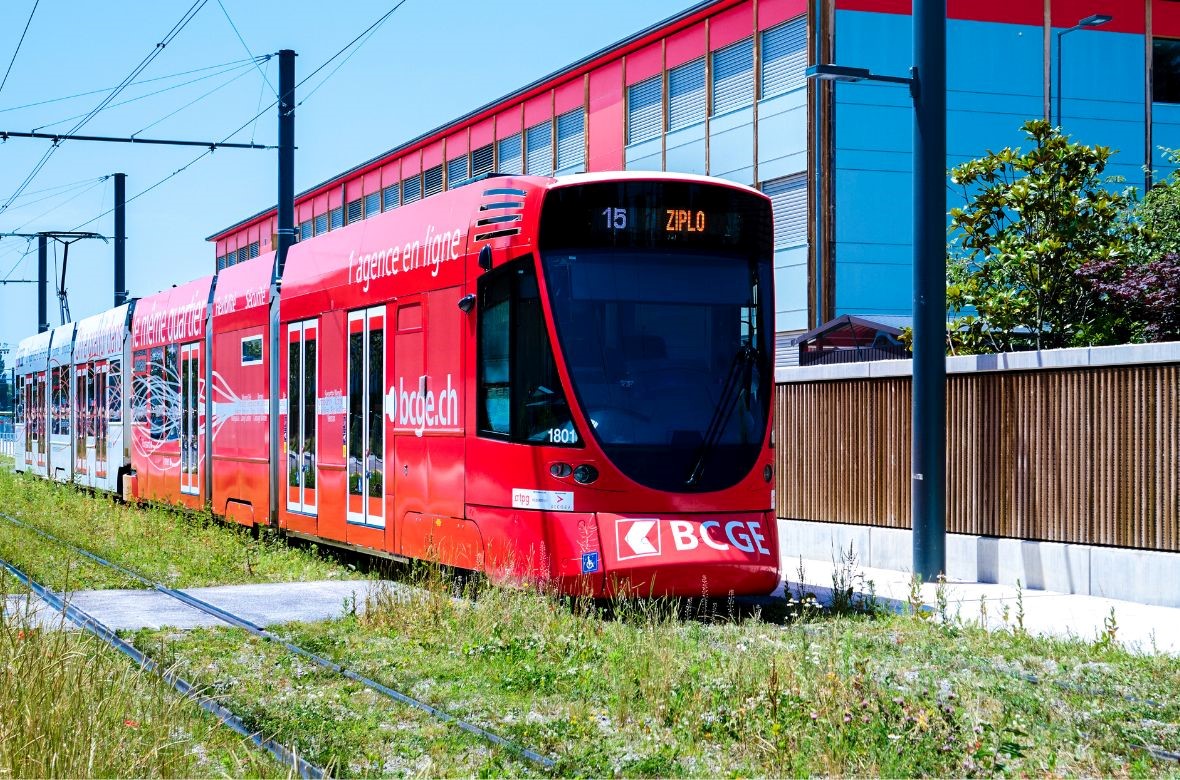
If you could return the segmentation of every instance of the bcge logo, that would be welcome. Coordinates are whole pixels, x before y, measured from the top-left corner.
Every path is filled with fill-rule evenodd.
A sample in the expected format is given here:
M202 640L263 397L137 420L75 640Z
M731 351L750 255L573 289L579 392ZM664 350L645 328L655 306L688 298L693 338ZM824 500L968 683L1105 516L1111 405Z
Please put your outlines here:
M616 541L619 560L660 555L662 550L662 540L659 519L619 519L616 523Z

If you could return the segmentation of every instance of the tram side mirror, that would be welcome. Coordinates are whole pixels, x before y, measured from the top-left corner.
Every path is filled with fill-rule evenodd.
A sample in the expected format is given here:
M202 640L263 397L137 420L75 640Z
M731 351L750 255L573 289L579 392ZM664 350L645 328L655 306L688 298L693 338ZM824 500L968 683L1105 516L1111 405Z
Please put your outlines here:
M473 294L468 294L459 299L457 305L464 313L468 313L475 307L476 296Z
M478 266L484 271L489 271L492 267L492 252L490 246L485 244L481 250L478 257Z

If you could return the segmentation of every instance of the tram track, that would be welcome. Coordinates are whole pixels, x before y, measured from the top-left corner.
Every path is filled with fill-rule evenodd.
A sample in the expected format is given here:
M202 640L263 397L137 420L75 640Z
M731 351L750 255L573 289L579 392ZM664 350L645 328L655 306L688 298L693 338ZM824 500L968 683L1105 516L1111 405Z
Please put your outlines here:
M248 728L243 720L230 709L213 698L200 694L199 689L186 679L172 671L164 668L155 660L124 640L112 629L79 607L71 604L66 598L33 579L23 571L4 559L0 559L0 567L21 582L30 592L81 630L88 632L102 642L130 659L141 668L157 676L182 696L191 700L227 727L247 739L257 747L268 752L283 766L297 773L299 777L315 779L326 777L328 773L321 767L302 758L297 751Z
M5 512L0 512L0 518L12 525L33 533L62 548L118 573L201 612L224 622L266 642L276 645L318 666L359 684L384 698L416 709L443 723L456 727L494 746L505 750L547 770L555 769L556 761L536 751L519 745L499 735L427 703L394 689L326 657L310 651L241 616L184 592L153 580L135 571L73 544ZM85 614L82 610L71 606L58 595L38 583L36 589L27 575L0 559L1 563L37 595L45 600L38 588L48 594L53 601L46 601L58 611L68 608L78 613ZM99 638L126 654L124 647L146 659L139 651L119 638L113 631L87 614L85 619L103 630ZM113 645L108 638L112 638L123 646Z

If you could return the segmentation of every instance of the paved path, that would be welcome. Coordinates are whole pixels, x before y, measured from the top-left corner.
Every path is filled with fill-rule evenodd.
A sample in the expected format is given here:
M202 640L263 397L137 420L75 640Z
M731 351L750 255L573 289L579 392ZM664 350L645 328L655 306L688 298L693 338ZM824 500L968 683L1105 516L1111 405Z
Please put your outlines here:
M205 587L184 590L190 595L263 626L295 621L316 621L339 617L354 607L361 610L372 582L365 580L343 581L327 581ZM160 592L152 590L89 590L70 594L69 601L112 629L121 630L169 627L182 629L228 625L222 621ZM10 596L6 608L9 614L20 614L32 608L34 619L43 625L58 625L61 619L58 613L35 598L31 606L24 596Z
M1113 609L1116 639L1130 650L1143 653L1162 652L1180 655L1180 609L1146 605L1100 597L1027 589L1018 595L1018 588L1007 585L949 580L945 587L948 613L967 621L980 621L986 613L986 624L992 628L1005 628L1004 606L1008 612L1007 628L1016 624L1019 600L1023 602L1023 626L1032 634L1094 640L1106 630ZM854 583L856 592L868 593L867 582L873 581L877 598L896 608L906 605L910 595L911 579L909 573L882 569L859 568L865 580ZM831 561L803 560L805 590L825 602L831 599L834 565ZM787 586L794 595L799 592L799 559L783 559L783 569ZM921 587L921 599L930 609L937 609L937 584L926 584Z

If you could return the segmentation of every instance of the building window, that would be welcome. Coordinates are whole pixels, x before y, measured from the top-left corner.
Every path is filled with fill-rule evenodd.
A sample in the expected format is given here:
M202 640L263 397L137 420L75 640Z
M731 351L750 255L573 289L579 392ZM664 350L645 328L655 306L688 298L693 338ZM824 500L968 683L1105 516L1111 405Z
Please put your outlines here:
M257 240L248 246L248 258L252 259L258 257L260 252L260 244Z
M223 270L226 266L226 257L224 255L216 257L216 265L217 271Z
M557 166L559 170L584 167L585 155L584 110L580 108L563 114L557 117Z
M421 186L421 176L415 175L402 181L402 203L407 204L412 203L420 199L422 193Z
M368 218L381 212L381 192L374 192L364 196L364 218Z
M398 207L400 200L400 186L396 183L384 188L382 192L382 208L386 211L391 210Z
M769 97L805 86L805 72L807 61L806 17L800 17L761 32L761 98Z
M549 175L553 173L552 162L552 126L550 120L527 128L525 138L526 163L525 174L530 175Z
M522 138L519 133L498 141L498 161L497 170L505 174L518 175L523 173Z
M328 232L328 225L327 214L316 215L314 219L314 234L319 235Z
M493 172L494 168L494 159L493 144L488 144L473 151L471 155L471 160L472 168L471 175L474 177Z
M807 242L807 220L808 216L807 177L805 171L764 182L761 188L764 193L771 198L774 224L774 248L779 249L788 247L805 246Z
M346 204L347 212L347 224L351 224L362 219L362 199L357 199Z
M705 61L703 57L672 69L668 74L669 82L668 131L678 130L702 122L705 117Z
M661 132L661 85L662 75L657 75L629 87L627 93L627 140L630 145L657 137Z
M713 98L712 115L723 114L753 104L753 38L748 38L718 50L712 54L712 92Z
M441 164L428 169L423 174L423 197L428 197L443 191L443 170Z
M227 253L226 258L226 268L233 266L237 261L237 254L236 250Z
M313 220L306 220L308 221L301 222L299 226L299 240L306 240L314 235Z
M454 158L447 162L447 185L448 189L459 186L468 179L468 159L465 154L464 156Z
M1153 39L1152 77L1153 87L1153 102L1180 104L1180 40L1170 39Z
M329 210L329 226L331 230L340 229L344 224L344 215L342 206Z

